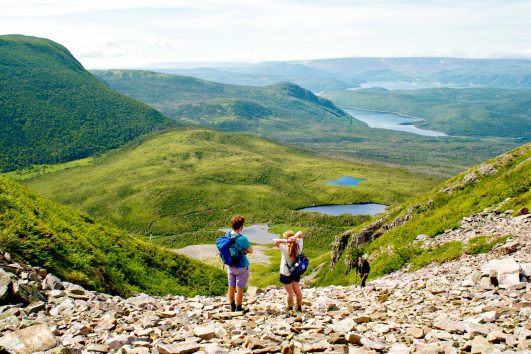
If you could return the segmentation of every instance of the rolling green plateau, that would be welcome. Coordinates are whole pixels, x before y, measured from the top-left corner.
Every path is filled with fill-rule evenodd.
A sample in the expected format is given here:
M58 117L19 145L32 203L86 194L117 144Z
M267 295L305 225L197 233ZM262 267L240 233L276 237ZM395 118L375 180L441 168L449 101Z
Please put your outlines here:
M449 242L440 246L424 249L417 243L413 242L419 234L423 234L432 237L459 226L459 221L464 217L483 212L487 207L491 210L497 207L499 211L512 210L516 213L522 208L531 208L531 142L474 167L442 183L426 194L412 199L391 209L383 221L383 226L409 214L409 219L401 225L393 228L359 247L347 246L342 252L339 260L333 270L322 271L315 285L336 284L346 285L357 281L354 272L346 269L345 262L346 256L350 259L364 253L370 254L371 264L371 278L376 278L397 270L409 263L411 271L433 262L443 262L458 258L462 253L475 254L487 251L497 243L502 242L511 235L500 236L482 235L472 239L467 243L456 241ZM352 230L350 235L357 235L361 229L376 221L372 219ZM378 235L382 228L374 230L373 235Z
M258 87L227 85L186 77L142 71L124 70L93 71L95 75L118 91L147 103L172 118L188 123L193 123L212 128L257 134L285 144L301 146L334 158L339 156L350 159L381 162L410 169L416 173L448 178L472 165L516 147L519 143L513 139L484 137L455 137L435 138L381 129L372 129L365 124L348 116L333 104L296 85L285 83L264 87Z
M146 105L112 90L83 68L81 64L63 46L46 39L16 35L0 35L0 131L0 171L12 170L37 164L62 162L82 158L107 151L120 146L138 136L175 124L158 112Z
M225 276L220 270L133 238L126 232L106 223L97 222L92 218L72 208L58 204L31 192L25 187L0 175L0 249L5 252L9 252L15 260L24 260L35 266L44 267L61 278L95 290L125 296L140 292L155 294L179 294L191 296L198 294L220 295L225 291Z
M450 135L481 136L516 138L521 138L521 142L525 143L531 139L531 90L519 89L510 90L506 89L474 88L466 89L436 88L438 89L404 90L366 89L351 91L338 91L328 92L323 95L339 105L368 109L397 112L404 115L425 118L425 121L414 124L421 128L442 131Z
M48 173L25 181L31 189L64 204L70 205L86 212L93 217L107 220L135 234L146 235L149 222L155 221L153 230L157 241L173 248L213 241L219 234L218 228L228 227L229 219L238 212L247 218L247 226L254 223L283 224L309 228L308 234L314 234L314 245L326 250L335 235L364 221L368 217L352 216L334 217L296 211L295 209L312 205L372 202L393 205L429 190L438 180L432 177L419 176L406 171L374 164L364 164L313 157L298 150L250 135L202 130L186 130L161 133L145 139L137 145L110 153L79 166ZM323 184L344 175L366 179L356 187L346 187Z

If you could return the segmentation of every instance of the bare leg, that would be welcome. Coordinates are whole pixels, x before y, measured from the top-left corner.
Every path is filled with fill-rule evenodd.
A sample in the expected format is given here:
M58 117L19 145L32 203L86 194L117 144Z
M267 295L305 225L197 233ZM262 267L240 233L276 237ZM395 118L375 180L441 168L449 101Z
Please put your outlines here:
M293 302L294 290L292 285L293 283L288 285L284 284L284 288L287 294L287 304L288 308L293 307Z
M244 288L236 288L236 305L238 306L242 305L243 299L243 294ZM234 292L233 295L234 297Z
M231 286L229 286L228 291L228 296L230 304L235 302L235 287Z
M295 294L297 301L297 305L299 309L299 311L302 307L302 292L300 286L301 285L297 282L293 282L292 284L293 290Z

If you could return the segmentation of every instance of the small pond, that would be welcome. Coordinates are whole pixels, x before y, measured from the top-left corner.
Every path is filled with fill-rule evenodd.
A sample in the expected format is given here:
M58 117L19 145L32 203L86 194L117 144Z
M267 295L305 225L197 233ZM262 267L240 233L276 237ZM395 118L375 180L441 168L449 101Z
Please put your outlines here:
M369 203L365 204L355 204L333 205L324 205L308 207L300 209L298 210L305 212L314 212L323 214L328 215L338 216L343 214L358 215L374 215L384 213L387 206L382 204Z
M365 181L365 179L356 178L347 176L343 176L339 178L339 179L326 182L323 183L331 185L348 186L358 186L359 183Z
M280 235L269 232L269 228L267 224L253 224L255 225L245 226L242 231L241 234L247 237L249 240L251 242L259 244L270 244L274 238L280 238ZM223 228L219 231L227 232L231 230L227 228Z

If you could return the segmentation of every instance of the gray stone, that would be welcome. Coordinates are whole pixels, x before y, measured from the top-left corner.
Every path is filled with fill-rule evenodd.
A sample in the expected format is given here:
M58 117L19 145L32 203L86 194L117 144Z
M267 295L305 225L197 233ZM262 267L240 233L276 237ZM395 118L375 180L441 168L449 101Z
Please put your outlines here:
M200 345L194 342L181 342L183 343L169 344L160 344L156 346L156 349L159 354L183 354L194 353L200 350Z
M485 338L480 336L476 336L472 341L471 353L473 354L477 354L490 353L496 351L496 347Z
M45 290L61 290L65 289L59 278L50 273L51 274L47 274L45 278L42 282L42 289Z
M58 345L58 341L46 324L40 324L25 328L25 329L14 331L10 333L5 333L0 339L0 346L8 350L18 353L29 353L48 350Z
M4 272L3 269L0 269L0 305L4 299L5 300L6 300L12 291L12 279L10 273Z
M435 328L440 329L446 331L450 333L464 333L466 329L465 323L464 323L460 321L454 321L444 317L441 317L434 320L433 325Z

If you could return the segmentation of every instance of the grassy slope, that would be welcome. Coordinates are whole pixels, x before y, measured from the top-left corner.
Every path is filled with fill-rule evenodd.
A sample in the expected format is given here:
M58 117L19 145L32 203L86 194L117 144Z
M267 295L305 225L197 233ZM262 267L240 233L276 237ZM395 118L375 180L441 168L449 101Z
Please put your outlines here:
M14 169L40 163L56 163L85 157L115 148L140 135L169 125L170 121L158 112L146 105L112 90L83 68L67 49L56 43L45 39L16 35L0 36L0 132L0 171Z
M157 294L222 294L225 289L225 277L221 271L133 238L127 233L113 226L96 222L91 218L69 207L63 206L30 192L26 188L0 175L0 249L10 252L15 258L23 259L36 266L45 267L62 278L98 290L126 296L139 291Z
M509 137L514 138L523 137L524 142L531 140L531 90L510 90L481 88L467 89L436 89L408 90L365 90L328 92L323 95L339 105L370 109L390 111L427 119L416 126L442 131L451 135Z
M301 152L254 136L201 130L190 130L181 132L174 131L155 135L134 148L126 149L95 160L90 164L47 174L28 181L32 189L63 203L75 206L97 217L105 218L133 232L145 234L148 223L155 220L155 233L161 235L174 235L215 229L225 226L234 213L243 213L251 223L262 222L300 224L303 220L333 236L338 233L334 229L359 223L362 217L334 218L292 211L297 208L315 204L334 204L364 202L395 204L419 194L433 186L436 180L432 178L420 177L404 171L371 164L365 165L312 157ZM327 180L335 179L343 175L365 178L359 187L342 187L323 184ZM175 246L197 243L201 234L195 233L186 238L171 243Z
M523 207L531 208L531 144L529 143L482 164L491 165L497 170L496 174L482 175L475 167L452 178L436 187L432 191L394 208L386 218L388 223L397 217L408 214L408 209L417 206L412 218L404 224L384 234L358 251L354 249L344 252L342 258L349 252L362 252L371 254L371 278L377 277L396 270L410 262L414 269L431 261L443 261L459 255L467 248L454 242L442 248L424 252L412 243L418 234L425 234L431 237L458 226L462 217L474 214L501 203L507 198L512 198L500 210L518 210ZM353 272L345 276L343 258L333 271L323 272L317 284L347 284L355 281ZM479 180L462 185L463 176L474 173ZM453 193L440 192L441 188L455 186ZM477 244L489 241L477 239Z
M351 158L382 162L406 167L418 173L430 174L442 177L448 177L465 169L469 166L515 147L518 143L510 139L484 138L433 138L381 129L370 129L363 123L345 116L337 116L337 109L328 101L321 101L311 93L295 85L283 84L261 87L227 85L186 77L141 71L121 70L95 71L96 75L117 90L147 103L172 117L219 129L256 133L283 143L295 144L335 156L346 156Z

